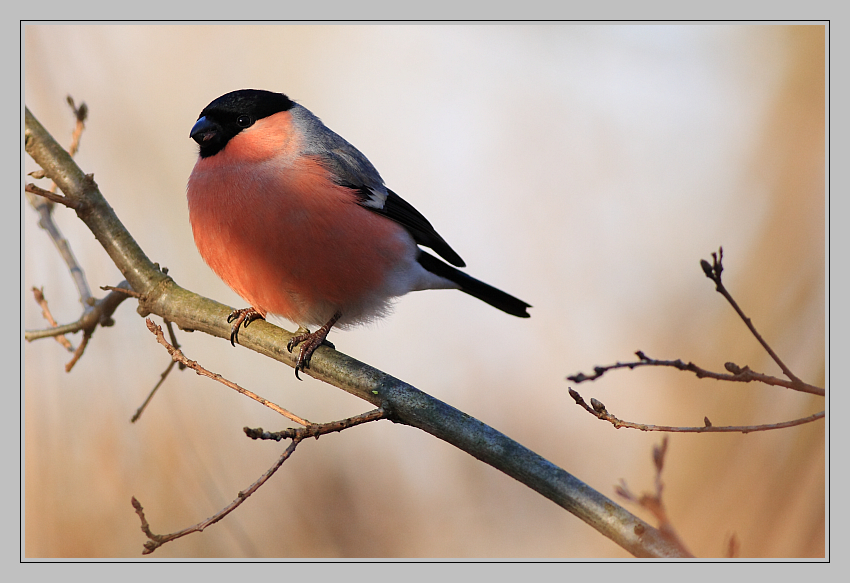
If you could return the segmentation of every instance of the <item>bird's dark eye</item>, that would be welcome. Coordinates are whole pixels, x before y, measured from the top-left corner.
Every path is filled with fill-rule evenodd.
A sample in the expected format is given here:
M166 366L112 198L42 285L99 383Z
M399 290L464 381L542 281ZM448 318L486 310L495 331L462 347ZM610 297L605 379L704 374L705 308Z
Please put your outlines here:
M254 121L251 116L244 114L238 117L236 121L237 125L242 128L247 128L253 125Z

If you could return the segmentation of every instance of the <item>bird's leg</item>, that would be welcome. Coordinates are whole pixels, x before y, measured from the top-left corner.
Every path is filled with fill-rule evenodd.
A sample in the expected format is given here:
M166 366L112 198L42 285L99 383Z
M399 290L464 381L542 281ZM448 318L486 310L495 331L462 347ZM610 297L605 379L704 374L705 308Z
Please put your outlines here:
M296 346L301 345L295 368L295 375L300 381L299 370L305 370L309 365L310 359L313 353L322 343L326 342L326 338L332 327L339 319L342 314L337 311L330 320L323 326L311 334L306 328L300 327L299 332L288 341L287 346L288 351L291 353Z
M253 321L259 319L264 319L264 315L259 311L252 307L248 308L235 310L228 316L227 321L228 323L232 323L231 334L231 344L235 346L235 342L238 342L238 335L240 324L245 328Z

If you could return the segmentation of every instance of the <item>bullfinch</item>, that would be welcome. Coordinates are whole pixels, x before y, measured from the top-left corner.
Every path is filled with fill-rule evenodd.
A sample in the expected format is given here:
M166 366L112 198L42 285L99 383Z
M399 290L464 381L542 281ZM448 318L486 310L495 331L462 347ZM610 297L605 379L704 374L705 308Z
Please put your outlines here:
M247 89L226 93L203 108L189 135L199 145L199 156L187 184L188 209L195 243L202 257L215 273L251 306L231 313L231 344L238 340L239 326L267 316L282 317L299 325L299 330L286 346L290 352L300 344L294 374L309 366L310 356L324 342L333 325L341 328L366 322L387 314L392 299L418 289L458 289L511 315L527 318L529 304L455 269L466 264L415 208L385 186L379 173L362 153L323 124L313 113L281 93ZM426 246L441 258L422 250ZM310 334L308 327L319 327Z

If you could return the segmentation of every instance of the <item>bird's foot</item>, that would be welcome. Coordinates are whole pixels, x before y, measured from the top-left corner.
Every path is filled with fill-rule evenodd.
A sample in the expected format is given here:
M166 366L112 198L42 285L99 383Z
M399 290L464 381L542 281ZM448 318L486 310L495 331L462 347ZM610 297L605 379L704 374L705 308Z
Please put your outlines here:
M232 323L231 332L231 344L235 346L235 343L238 342L238 334L240 325L245 328L253 321L259 319L265 319L263 314L251 306L250 308L234 310L228 317L226 322Z
M295 375L300 381L299 370L304 370L308 367L312 355L315 350L324 343L334 349L334 346L326 338L332 327L342 315L338 311L326 324L311 334L306 328L300 326L297 332L287 343L287 350L291 353L295 347L300 345L300 348L295 367Z

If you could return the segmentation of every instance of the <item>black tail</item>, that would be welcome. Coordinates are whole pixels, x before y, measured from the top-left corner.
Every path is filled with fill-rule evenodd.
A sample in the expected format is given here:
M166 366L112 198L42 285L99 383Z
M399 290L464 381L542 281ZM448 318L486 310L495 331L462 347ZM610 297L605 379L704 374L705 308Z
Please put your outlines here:
M531 316L526 309L532 306L523 301L470 276L447 264L426 252L420 250L417 261L427 270L439 276L449 280L459 285L460 290L489 304L494 307L507 313L518 317L527 318Z

